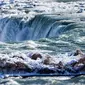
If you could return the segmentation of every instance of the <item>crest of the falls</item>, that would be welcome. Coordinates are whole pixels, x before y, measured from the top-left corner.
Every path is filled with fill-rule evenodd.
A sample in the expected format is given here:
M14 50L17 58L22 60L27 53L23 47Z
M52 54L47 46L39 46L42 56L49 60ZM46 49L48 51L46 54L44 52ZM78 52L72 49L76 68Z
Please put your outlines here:
M29 19L25 21L24 22L23 18L18 18L14 17L8 18L8 17L1 19L0 20L0 40L4 42L11 42L15 41L14 42L18 41L31 40L36 40L42 38L58 37L59 35L68 30L72 27L70 26L74 27L73 26L71 22L66 23L68 22L60 22L61 19L57 19L59 18L55 19L51 18L48 16L49 17L42 15L36 15L35 17L29 20Z
M18 0L14 0L13 4L8 4L0 6L2 7L0 17L0 41L7 42L15 42L27 40L36 40L42 38L58 37L62 34L69 30L76 28L74 27L76 22L81 22L81 20L84 20L84 15L85 11L83 7L85 6L85 3L76 1L78 2L66 2L67 0L62 0L60 1L65 1L66 3L62 2L59 2L59 0L41 0L40 1L36 0L22 0L24 1ZM81 19L80 17L81 15Z

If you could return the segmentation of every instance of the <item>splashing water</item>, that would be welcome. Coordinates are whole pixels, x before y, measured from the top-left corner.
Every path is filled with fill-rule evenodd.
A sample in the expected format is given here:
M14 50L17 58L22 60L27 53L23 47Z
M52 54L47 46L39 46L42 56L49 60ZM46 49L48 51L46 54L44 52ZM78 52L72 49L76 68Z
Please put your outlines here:
M2 9L0 11L0 58L6 58L7 60L11 60L11 62L17 62L18 60L18 59L13 60L12 61L11 56L16 55L21 55L25 58L26 58L25 53L32 52L38 52L44 54L49 54L55 58L56 56L56 62L61 61L65 62L66 64L69 60L78 59L73 57L75 56L70 56L70 54L74 52L77 49L81 49L84 53L85 51L85 7L85 1L83 0L68 0L42 0L29 0L27 1L23 0L24 4L23 2L22 4L20 0L18 0L13 4L9 4L1 5ZM76 84L78 85L82 84L83 85L85 84L85 78L84 76L80 76L80 77L75 78L64 81L65 80L56 80L59 79L55 77L51 78L47 77L48 78L42 77L33 77L22 79L21 77L17 78L14 78L0 79L0 84L3 85L3 84L10 85L54 85L58 84L59 85L65 85L63 84L70 85ZM27 58L25 61L22 62L26 62Z

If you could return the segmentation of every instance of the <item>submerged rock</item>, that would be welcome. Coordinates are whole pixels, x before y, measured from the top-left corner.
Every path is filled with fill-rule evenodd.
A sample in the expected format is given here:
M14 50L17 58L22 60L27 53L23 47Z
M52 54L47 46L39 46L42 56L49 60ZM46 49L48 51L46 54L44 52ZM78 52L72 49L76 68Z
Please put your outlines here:
M43 68L37 71L39 72L36 73L45 74L55 73L57 71L47 68Z

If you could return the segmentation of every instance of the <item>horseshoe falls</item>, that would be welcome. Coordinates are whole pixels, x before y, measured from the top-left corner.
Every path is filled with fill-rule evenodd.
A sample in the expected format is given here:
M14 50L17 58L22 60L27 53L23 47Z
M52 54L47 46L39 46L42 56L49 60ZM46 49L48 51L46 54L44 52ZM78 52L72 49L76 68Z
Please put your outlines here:
M11 59L10 55L11 56L15 54L23 53L24 54L28 52L38 52L44 54L48 54L51 56L56 57L60 57L61 61L62 60L68 61L68 55L72 54L77 49L81 49L84 53L85 51L85 1L83 0L12 0L14 1L8 0L4 0L2 1L4 2L0 1L0 58L3 57L7 58L9 57ZM0 78L0 85L84 85L85 83L85 77L84 75L73 78L59 77L32 77L28 78L14 77L4 78L6 79ZM1 56L4 55L6 56ZM1 76L1 72L0 74Z
M46 38L57 37L67 31L73 29L72 27L74 26L73 22L65 22L63 20L62 22L63 18L61 19L59 18L54 15L55 16L49 15L51 16L47 15L38 15L34 16L30 21L28 18L31 16L26 17L23 22L23 18L15 18L17 17L9 18L8 17L1 19L0 23L1 25L0 29L1 27L1 31L0 34L1 32L0 36L1 34L0 40L4 42L11 42L15 41L13 42L28 40L37 40L41 38ZM53 18L54 16L55 18L55 19ZM29 20L25 21L27 19Z

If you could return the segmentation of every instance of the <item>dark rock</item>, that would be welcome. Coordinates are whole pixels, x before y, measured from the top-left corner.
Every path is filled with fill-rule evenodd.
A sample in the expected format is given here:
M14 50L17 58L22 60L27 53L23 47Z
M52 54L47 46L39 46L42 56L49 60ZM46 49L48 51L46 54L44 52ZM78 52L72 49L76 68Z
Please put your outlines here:
M55 70L53 70L48 68L44 68L39 70L38 69L38 73L42 74L46 74L55 73Z
M78 62L81 63L85 64L85 57L80 59L79 58ZM85 56L85 55L84 54L84 56Z
M7 62L4 68L8 70L16 70L16 64Z
M74 69L76 72L85 72L85 65L78 65L80 66L75 66Z
M28 72L32 72L33 70L33 69L29 67L25 64L21 62L17 62L15 63L16 65L16 70L22 71L21 70Z
M41 54L37 53L34 53L31 57L31 59L36 60L38 59L36 58L42 58Z
M81 10L77 11L77 13L82 13L83 11L83 9L79 9Z
M21 58L23 60L25 59L21 56L14 55L13 58Z
M75 51L74 56L76 56L83 53L82 52L82 51L78 49L77 51L76 49L76 53Z
M50 64L50 59L52 58L48 55L47 54L45 61L44 59L43 64L48 65Z
M26 69L27 68L26 64L25 64L21 62L16 62L15 65L16 65L16 69Z

